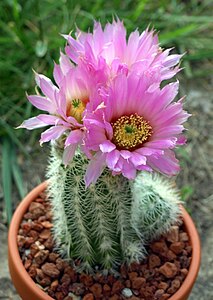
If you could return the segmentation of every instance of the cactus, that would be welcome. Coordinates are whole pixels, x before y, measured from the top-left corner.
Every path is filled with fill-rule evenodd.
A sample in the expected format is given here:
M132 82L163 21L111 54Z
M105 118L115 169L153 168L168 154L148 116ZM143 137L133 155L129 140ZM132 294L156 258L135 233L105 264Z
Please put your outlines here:
M180 203L181 203L177 188L175 186L174 182L168 181L163 178L157 174L153 174L146 172L142 172L137 175L132 186L132 191L134 200L133 202L132 211L135 211L132 215L132 223L138 234L143 234L143 238L148 242L149 242L163 234L167 232L173 224L177 223L181 214Z
M113 176L110 171L106 168L95 184L87 188L85 187L84 178L88 160L82 153L77 153L70 164L66 167L62 164L60 148L53 146L48 172L49 184L49 197L51 200L53 213L54 231L56 246L61 253L72 260L79 259L81 262L79 269L89 272L93 272L94 266L99 266L104 269L115 269L117 265L123 262L129 264L132 262L138 262L144 258L146 254L145 245L148 239L152 238L166 231L170 225L176 221L179 214L178 201L175 193L170 190L170 186L166 188L161 186L161 181L158 177L143 173L139 174L133 183L121 175Z

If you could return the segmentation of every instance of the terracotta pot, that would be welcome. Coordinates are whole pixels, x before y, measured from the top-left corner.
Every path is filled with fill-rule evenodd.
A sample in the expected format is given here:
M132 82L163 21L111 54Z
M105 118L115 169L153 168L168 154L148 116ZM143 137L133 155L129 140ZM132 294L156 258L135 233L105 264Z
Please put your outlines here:
M23 216L28 208L30 204L39 194L45 190L48 183L44 182L32 190L23 200L18 207L14 214L10 225L8 237L8 256L9 266L11 277L16 288L19 294L23 300L53 300L53 298L49 296L38 287L28 274L23 265L19 253L17 243L17 237L19 226L22 220ZM186 300L190 293L195 281L199 270L200 262L200 257L201 253L199 237L195 227L191 218L184 208L182 207L184 223L190 238L192 247L192 259L189 271L187 276L179 289L169 300Z

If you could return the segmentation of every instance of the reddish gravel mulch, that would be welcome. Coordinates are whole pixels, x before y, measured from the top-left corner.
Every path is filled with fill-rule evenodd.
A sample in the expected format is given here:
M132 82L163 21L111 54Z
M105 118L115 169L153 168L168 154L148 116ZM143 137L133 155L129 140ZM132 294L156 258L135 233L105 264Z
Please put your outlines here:
M54 299L61 300L70 300L74 299L91 300L107 299L112 300L153 300L157 299L162 300L169 299L179 288L187 274L190 264L192 251L187 234L184 230L183 225L177 226L173 226L171 231L166 237L162 236L159 240L154 242L147 248L149 256L139 264L134 263L128 269L124 264L120 268L119 276L112 275L104 276L97 271L94 276L83 273L77 273L68 262L60 258L59 254L54 251L54 243L51 231L52 226L51 219L50 203L46 199L45 192L31 204L20 226L18 238L18 245L20 254L25 268L33 280L47 293Z

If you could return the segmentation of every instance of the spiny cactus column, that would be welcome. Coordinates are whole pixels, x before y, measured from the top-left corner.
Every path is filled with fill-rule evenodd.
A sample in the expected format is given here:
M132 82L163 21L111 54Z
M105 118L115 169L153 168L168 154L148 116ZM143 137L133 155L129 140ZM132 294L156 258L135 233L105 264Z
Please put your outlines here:
M132 223L138 234L142 234L144 239L149 242L163 234L167 232L173 224L177 223L181 214L180 205L181 202L179 194L175 184L162 178L160 175L148 173L149 172L142 172L137 175L135 180L132 185L132 192L134 200L132 204Z
M171 225L176 222L180 214L179 203L179 199L175 191L173 191L171 186L162 181L159 177L151 175L145 172L139 174L134 181L130 181L121 175L117 176L112 176L111 172L106 168L95 184L86 189L84 179L88 162L87 158L80 153L76 154L69 166L65 167L61 162L61 150L57 147L52 147L52 153L50 161L48 174L49 182L49 196L52 202L54 229L54 234L57 247L62 254L72 259L80 259L81 263L79 269L91 272L95 265L99 265L104 269L112 269L122 262L130 263L134 261L138 262L146 256L145 245L149 240L154 238L162 233L166 232Z
M142 236L137 234L135 229L131 225L131 213L132 199L130 182L122 176L112 176L111 172L106 169L95 184L87 188L85 187L84 178L88 161L82 154L76 154L70 165L65 168L61 162L61 152L53 147L50 161L48 174L49 182L49 196L51 200L53 211L54 233L55 238L58 249L64 254L71 258L78 258L82 261L81 266L82 270L92 271L92 267L97 264L106 269L111 269L123 261L127 262L138 261L144 257L145 249L144 251Z

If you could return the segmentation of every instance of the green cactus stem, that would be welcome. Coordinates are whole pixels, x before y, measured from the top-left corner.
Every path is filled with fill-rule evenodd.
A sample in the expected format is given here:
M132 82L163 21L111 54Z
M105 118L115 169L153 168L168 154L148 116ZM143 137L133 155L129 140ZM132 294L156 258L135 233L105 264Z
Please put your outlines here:
M140 261L145 255L145 251L142 238L131 225L131 212L132 198L130 181L122 176L112 176L111 172L106 168L95 184L87 188L85 187L84 178L88 162L87 158L81 154L76 154L71 163L66 168L61 162L61 157L59 152L53 147L48 171L49 185L49 196L52 204L54 228L54 235L57 247L62 254L72 259L79 259L81 269L91 272L94 265L99 265L104 269L110 269L114 268L122 262Z
M177 223L181 215L180 204L181 203L179 194L174 182L168 181L158 174L154 174L146 172L142 172L137 175L132 186L132 191L134 200L132 206L132 223L138 234L142 234L144 239L149 242L157 238L161 235L166 233L170 228L173 224Z
M47 175L49 179L49 187L48 191L52 206L54 227L53 232L57 248L60 253L73 261L80 261L78 268L91 273L96 265L106 270L115 269L120 264L124 262L128 264L141 261L145 257L146 253L145 246L148 241L167 231L172 224L176 223L180 213L179 205L180 201L176 191L171 185L163 181L160 177L151 175L146 172L139 173L134 181L130 181L121 175L113 176L110 171L106 168L95 184L85 187L84 177L88 163L88 159L81 153L77 153L70 164L65 167L62 163L62 148L53 146Z

